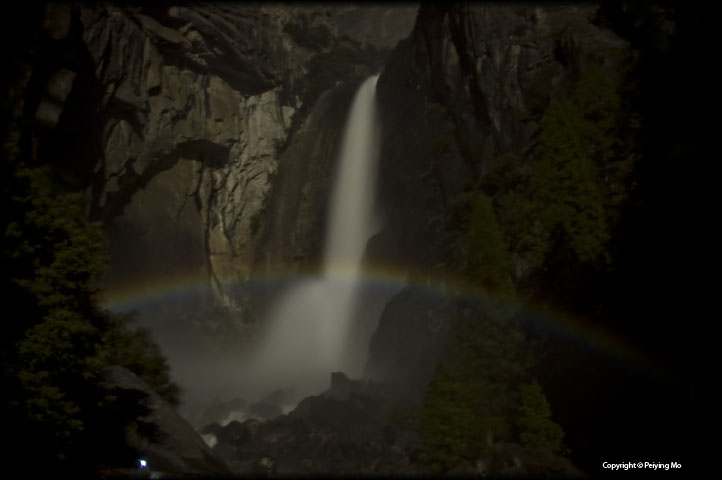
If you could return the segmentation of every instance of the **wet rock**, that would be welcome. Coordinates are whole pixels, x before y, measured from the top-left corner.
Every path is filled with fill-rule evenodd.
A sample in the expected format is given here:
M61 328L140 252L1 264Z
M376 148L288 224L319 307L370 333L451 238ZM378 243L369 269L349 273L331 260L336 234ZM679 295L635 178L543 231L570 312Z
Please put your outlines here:
M322 395L305 398L291 413L265 422L255 421L256 428L251 438L244 442L233 441L234 451L226 449L224 458L235 473L264 471L269 474L320 474L393 472L396 467L407 469L410 463L403 450L384 439L382 426L389 418L392 402L387 392L376 384L350 379L339 371L333 376L335 385ZM345 394L342 398L331 392L345 384Z
M281 407L276 404L267 402L257 402L250 405L249 409L249 413L259 418L264 420L268 420L273 419L282 415L283 413Z
M351 381L343 372L333 372L331 375L331 385L329 393L330 397L334 399L343 401L348 399L354 386Z
M227 419L234 412L242 411L246 407L247 403L243 398L235 398L227 401L218 401L213 403L204 409L195 423L202 425L206 425L212 422L222 422Z
M219 443L236 444L241 444L251 439L252 435L251 430L248 425L235 421L231 421L230 423L215 433Z

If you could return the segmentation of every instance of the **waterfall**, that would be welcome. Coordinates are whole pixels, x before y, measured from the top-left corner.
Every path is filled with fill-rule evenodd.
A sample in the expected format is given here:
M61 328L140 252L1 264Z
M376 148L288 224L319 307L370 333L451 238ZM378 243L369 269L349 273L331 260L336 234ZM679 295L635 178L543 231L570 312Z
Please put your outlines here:
M347 342L353 316L354 301L360 280L361 260L367 241L374 232L373 198L378 150L375 102L376 75L364 81L355 95L346 124L333 188L331 193L321 277L299 282L283 295L271 316L268 335L256 360L249 366L263 376L258 382L271 388L293 387L297 394L316 394L329 385L330 372L340 370L353 374L362 367L349 359Z

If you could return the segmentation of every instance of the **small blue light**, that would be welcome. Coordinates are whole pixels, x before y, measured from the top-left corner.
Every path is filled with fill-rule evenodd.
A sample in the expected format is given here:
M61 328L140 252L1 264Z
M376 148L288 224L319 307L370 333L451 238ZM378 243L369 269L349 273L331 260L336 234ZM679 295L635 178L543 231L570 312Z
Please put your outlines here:
M146 460L142 459L139 459L139 464L140 468L145 468L147 467L147 463Z

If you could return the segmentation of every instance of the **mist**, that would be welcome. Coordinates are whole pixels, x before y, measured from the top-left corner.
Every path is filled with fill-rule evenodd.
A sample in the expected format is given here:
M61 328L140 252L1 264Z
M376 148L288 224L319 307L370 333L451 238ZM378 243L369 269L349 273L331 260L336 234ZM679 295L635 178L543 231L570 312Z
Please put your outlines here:
M342 371L353 377L361 377L370 337L379 318L369 320L367 310L364 329L354 328L354 323L359 321L356 308L362 289L362 259L368 240L378 229L377 215L374 211L378 153L378 121L375 109L375 87L378 79L376 75L365 80L359 88L350 107L344 131L330 198L321 272L319 277L294 280L276 295L255 338L237 349L199 348L191 329L184 331L174 322L164 325L157 319L170 316L160 308L157 316L144 314L169 359L175 376L185 390L185 414L192 417L204 404L239 398L256 402L279 390L284 392L282 409L288 411L301 399L309 395L316 395L328 389L331 371ZM366 301L377 294L365 289ZM190 309L194 299L185 299ZM175 305L172 310L180 312L183 308ZM381 314L379 307L372 314Z

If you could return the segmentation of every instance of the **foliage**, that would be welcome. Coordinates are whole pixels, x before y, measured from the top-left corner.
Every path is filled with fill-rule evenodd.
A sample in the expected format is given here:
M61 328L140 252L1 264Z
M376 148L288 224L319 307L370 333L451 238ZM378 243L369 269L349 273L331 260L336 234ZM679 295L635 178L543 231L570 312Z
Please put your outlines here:
M510 312L501 305L486 306L482 309L461 309L466 312L457 318L459 334L447 357L438 367L426 391L421 417L422 461L438 474L447 471L462 460L473 461L489 449L492 443L498 441L514 441L558 451L561 447L560 427L550 420L548 404L542 392L531 387L529 369L533 364L533 356L521 331L510 319Z
M598 175L597 166L589 155L590 145L585 142L578 108L572 103L552 101L541 121L541 130L533 181L534 199L540 207L538 213L538 227L541 241L530 245L530 253L535 258L544 258L551 248L551 237L555 228L560 227L564 235L564 240L576 255L579 262L593 261L604 254L604 245L609 236L604 214L601 190L597 182Z
M470 215L466 232L463 238L466 250L466 274L477 282L487 291L499 294L510 294L513 288L510 277L511 269L511 261L490 200L483 192L477 192L471 200Z
M455 244L455 254L458 259L460 273L469 284L487 293L492 293L497 296L510 297L513 293L511 274L512 265L510 256L491 202L487 195L481 190L463 192L450 202L447 218L447 225L461 230L461 234Z
M570 262L599 266L610 265L609 243L622 203L626 200L627 182L634 159L623 134L620 97L600 66L592 64L586 67L569 100L551 100L541 119L538 142L531 161L513 154L505 154L485 177L482 186L493 194L502 230L512 252L522 263L526 272L541 271L553 263L556 252L570 252Z
M494 427L498 430L507 426L498 421L499 417L492 414L477 394L483 395L486 385L479 381L471 381L465 382L455 377L454 372L440 366L432 379L425 396L421 430L423 446L420 460L429 465L433 472L441 473L450 469L461 460L473 458L475 454L481 453L485 445L483 435Z
M179 389L171 382L169 368L158 347L144 330L128 328L128 318L114 316L99 309L94 300L95 286L106 264L105 245L99 225L87 221L83 195L64 191L56 182L49 167L25 168L20 162L3 181L4 222L2 256L5 292L9 294L9 310L19 313L3 337L3 372L10 429L25 449L32 440L37 459L47 461L46 467L71 465L98 440L97 435L109 435L111 432L98 432L96 425L112 402L99 385L104 368L114 363L130 368L173 403L178 401Z
M26 307L36 314L32 318L37 322L40 318L39 313L55 308L65 307L71 310L80 310L87 313L91 309L90 298L93 292L91 285L96 282L105 265L102 235L97 225L89 224L85 219L82 196L75 194L66 194L59 192L51 180L49 168L41 169L19 169L17 173L17 190L4 192L7 196L8 215L5 224L2 255L8 286L14 294L15 302L25 300ZM23 331L32 324L18 325Z
M102 343L105 347L102 352L104 365L117 365L122 366L134 372L146 383L172 405L176 406L180 404L181 388L171 380L170 367L159 346L152 338L149 330L142 327L131 327L135 319L130 314L116 315L107 315L107 325L103 336Z
M549 451L557 453L563 450L562 441L564 434L560 426L551 420L551 410L548 402L538 382L534 381L520 386L520 396L517 423L520 430L519 438L523 446L544 448Z
M528 272L558 267L563 256L562 264L606 265L609 260L608 244L615 213L624 200L624 186L633 160L620 133L621 112L620 99L601 68L593 65L587 68L570 99L564 101L552 100L541 118L539 138L531 159L511 153L504 153L480 184L472 186L449 203L447 224L458 231L455 249L458 269L467 282L487 294L484 308L456 319L459 334L448 355L437 368L425 394L421 416L422 460L438 473L445 472L462 461L472 461L485 453L494 441L515 441L527 447L551 453L565 452L562 428L552 420L551 409L542 388L531 373L535 352L514 321L514 310L502 305L489 305L490 295L511 301L515 294L512 255L521 258ZM448 132L442 131L432 144L432 153L441 157L449 151Z
M480 187L489 197L516 267L518 289L535 300L591 321L605 322L605 329L632 335L637 344L655 350L666 359L669 341L698 346L697 329L684 330L658 322L669 315L690 318L690 308L704 317L715 287L699 279L698 265L712 265L719 249L717 215L712 214L715 176L710 174L709 160L715 109L698 108L709 103L710 82L714 82L706 48L712 28L691 8L680 5L640 5L613 1L605 2L611 26L632 44L631 71L617 89L599 65L581 64L581 77L568 97L558 96L548 104L541 101L531 114L540 127L537 148L525 154L502 153L481 180ZM482 411L465 392L483 375L466 377L446 361L436 374L426 395L426 457L441 471L463 458L472 438L463 434L464 423L453 415L477 422L473 412ZM639 407L608 405L602 393L584 393L595 401L559 413L576 436L589 435L591 425L605 424L595 446L614 441L630 451L639 448L636 441L615 438L619 426L638 418L643 411L651 426L657 413L695 403L683 395L651 391L635 402ZM502 394L515 404L509 437L528 447L563 452L563 432L552 419L550 406L539 384L528 376ZM689 429L678 425L644 429L647 440L663 433L669 449L682 451ZM678 358L668 357L670 367L686 376L706 360L700 355L686 355L683 368ZM548 395L569 401L563 382L544 382ZM606 411L603 419L580 425L581 413ZM454 215L469 215L472 193L466 193ZM562 368L539 372L546 379L571 372ZM572 373L580 391L595 382ZM564 345L549 353L563 359L565 351L581 351ZM637 381L623 388L639 396ZM583 462L584 453L573 460ZM684 278L682 284L669 279Z
M634 131L632 118L625 118L620 95L611 83L603 69L598 64L590 64L584 71L572 99L581 116L578 126L581 140L587 147L587 153L598 169L599 175L597 181L603 197L603 207L609 223L617 222L617 213L621 206L627 199L629 189L628 182L636 156L632 151L634 142L628 133Z

